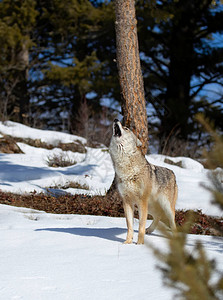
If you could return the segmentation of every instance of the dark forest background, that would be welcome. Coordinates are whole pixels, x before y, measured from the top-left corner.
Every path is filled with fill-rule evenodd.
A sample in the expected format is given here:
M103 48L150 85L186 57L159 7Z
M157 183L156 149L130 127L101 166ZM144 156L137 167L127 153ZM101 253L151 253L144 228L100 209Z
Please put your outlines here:
M89 142L96 141L108 144L110 139L110 121L119 113L121 100L116 61L115 26L114 1L74 0L10 0L2 0L0 4L0 120L4 121L9 119L39 128L59 130L81 135L87 138ZM150 145L156 145L158 152L170 155L180 155L197 156L202 145L209 145L209 136L202 131L202 127L196 120L196 115L201 112L207 117L218 132L223 132L223 5L220 1L206 0L138 0L136 4L136 10L140 53L148 115Z

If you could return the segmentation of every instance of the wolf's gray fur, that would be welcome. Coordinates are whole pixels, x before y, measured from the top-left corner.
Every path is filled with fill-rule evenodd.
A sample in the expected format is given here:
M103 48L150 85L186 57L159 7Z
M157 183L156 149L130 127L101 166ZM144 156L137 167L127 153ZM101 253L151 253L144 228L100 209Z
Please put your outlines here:
M175 230L175 205L178 191L177 190L176 179L174 173L170 170L166 168L160 167L150 164L140 150L141 143L139 139L135 136L133 132L127 128L122 126L118 120L115 120L113 124L113 134L109 149L115 170L117 187L120 194L123 200L123 204L128 228L127 238L125 243L131 243L133 238L133 226L134 206L137 205L139 213L139 225L138 244L144 243L145 226L148 213L153 216L153 221L149 228L145 231L150 234L156 227L161 219L167 219L172 230Z

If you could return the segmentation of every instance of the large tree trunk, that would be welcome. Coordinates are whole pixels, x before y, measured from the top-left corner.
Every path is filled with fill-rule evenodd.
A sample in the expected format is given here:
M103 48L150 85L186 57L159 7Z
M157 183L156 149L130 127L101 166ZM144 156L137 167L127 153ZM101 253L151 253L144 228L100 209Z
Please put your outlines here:
M140 63L137 30L137 22L135 14L135 0L116 0L115 5L116 23L115 21L116 35L116 40L117 62L122 99L122 108L124 119L124 124L132 130L142 142L142 150L143 154L146 154L148 146L148 128L145 97L144 94L144 87Z
M116 35L116 54L119 77L122 99L122 110L124 118L124 124L131 129L135 133L142 143L142 153L146 154L148 147L148 127L144 87L141 69L139 53L137 30L137 22L135 14L135 0L116 0L115 5L116 23L115 21ZM108 192L109 197L119 198L119 196L115 186L115 178Z

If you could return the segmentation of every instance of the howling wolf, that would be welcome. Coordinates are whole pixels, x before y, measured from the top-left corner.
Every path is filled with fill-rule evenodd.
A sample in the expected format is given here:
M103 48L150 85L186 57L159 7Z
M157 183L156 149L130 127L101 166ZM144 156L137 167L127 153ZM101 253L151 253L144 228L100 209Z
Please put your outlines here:
M175 219L175 205L178 193L178 190L174 173L170 170L166 168L153 165L148 162L140 150L141 142L130 129L121 125L120 121L115 118L113 125L113 133L110 144L109 150L113 163L116 175L116 182L119 193L122 199L125 213L128 231L125 243L127 244L132 243L133 237L133 228L134 208L135 204L138 208L139 216L139 231L137 244L143 244L145 232L150 234L156 228L160 220L164 221L168 221L169 225L172 230L176 230ZM148 213L153 216L153 222L145 231L146 222Z

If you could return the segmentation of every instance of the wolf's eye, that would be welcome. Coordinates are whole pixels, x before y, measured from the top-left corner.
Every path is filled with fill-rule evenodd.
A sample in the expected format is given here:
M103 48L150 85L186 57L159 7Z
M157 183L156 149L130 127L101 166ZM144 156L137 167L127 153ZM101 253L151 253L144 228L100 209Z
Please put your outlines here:
M130 130L126 127L123 127L125 131L126 130Z

